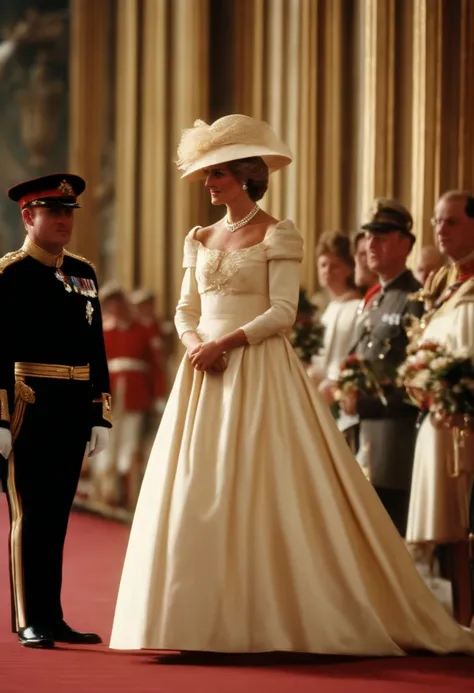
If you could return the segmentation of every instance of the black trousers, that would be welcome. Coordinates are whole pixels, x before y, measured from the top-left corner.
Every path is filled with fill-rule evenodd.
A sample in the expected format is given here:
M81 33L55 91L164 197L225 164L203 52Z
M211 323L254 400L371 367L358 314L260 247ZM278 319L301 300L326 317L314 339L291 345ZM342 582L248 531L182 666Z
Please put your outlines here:
M23 422L8 464L7 493L11 521L10 544L10 566L12 597L12 619L14 632L23 627L32 626L50 628L62 622L61 597L63 550L70 512L80 474L86 444L90 435L91 394L89 382L80 381L28 378L26 382L34 391L35 401L26 405Z
M409 504L409 491L402 489L394 489L379 487L374 487L381 501L400 534L404 538L406 534Z

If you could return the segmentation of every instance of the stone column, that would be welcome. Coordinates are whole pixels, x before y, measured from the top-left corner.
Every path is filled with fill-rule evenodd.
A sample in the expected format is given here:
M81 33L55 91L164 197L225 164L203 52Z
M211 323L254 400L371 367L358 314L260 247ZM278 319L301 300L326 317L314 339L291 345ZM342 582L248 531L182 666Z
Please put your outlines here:
M99 261L100 247L100 229L97 224L97 206L95 193L100 184L101 158L104 130L103 125L104 101L106 70L106 59L108 27L110 8L108 0L71 0L70 82L69 129L70 133L69 170L82 176L86 180L87 188L81 199L81 209L76 212L75 232L71 245L71 250L85 256L97 265Z

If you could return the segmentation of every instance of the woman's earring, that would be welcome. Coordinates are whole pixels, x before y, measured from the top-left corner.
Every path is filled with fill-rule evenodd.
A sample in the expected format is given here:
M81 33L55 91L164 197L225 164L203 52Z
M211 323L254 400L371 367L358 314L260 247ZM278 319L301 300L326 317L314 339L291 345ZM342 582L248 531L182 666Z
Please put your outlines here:
M245 192L248 188L248 187L245 183L242 185L242 188Z

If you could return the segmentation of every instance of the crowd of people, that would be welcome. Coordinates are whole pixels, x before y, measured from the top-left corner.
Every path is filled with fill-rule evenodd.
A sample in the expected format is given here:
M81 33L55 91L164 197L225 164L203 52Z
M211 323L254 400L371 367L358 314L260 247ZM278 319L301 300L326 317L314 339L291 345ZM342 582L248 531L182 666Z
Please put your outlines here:
M472 594L469 572L469 503L471 484L471 465L455 480L447 474L452 441L445 442L446 432L434 431L429 419L424 420L398 381L397 373L419 333L410 331L410 315L420 322L428 308L426 299L434 285L455 285L457 271L463 283L472 277L474 219L470 214L470 195L454 191L442 196L437 204L432 245L421 248L411 270L406 266L415 242L412 218L408 210L394 200L378 199L369 219L353 237L337 231L323 234L315 252L321 291L312 298L324 330L322 346L307 365L307 372L316 387L335 413L337 424L400 533L405 538L420 569L437 591L444 581L443 602L467 625L472 617ZM376 369L384 384L385 401L375 394L351 393L336 403L339 392L338 382L347 357L353 354ZM438 341L449 339L454 347L472 348L472 332L467 324L435 337ZM450 238L455 234L461 236L457 243ZM446 275L450 272L453 278L447 283ZM464 446L470 450L470 439Z

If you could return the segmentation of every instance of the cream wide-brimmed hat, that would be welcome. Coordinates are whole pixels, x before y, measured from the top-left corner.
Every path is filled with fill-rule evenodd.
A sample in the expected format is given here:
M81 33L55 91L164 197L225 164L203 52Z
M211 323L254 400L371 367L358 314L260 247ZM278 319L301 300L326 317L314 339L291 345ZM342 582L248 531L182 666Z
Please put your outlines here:
M201 120L195 121L194 127L184 130L178 148L178 158L177 165L183 172L181 177L191 180L197 180L205 177L204 169L224 163L250 157L261 157L268 167L270 173L274 172L291 163L292 159L292 154L290 150L277 136L269 124L264 121L259 121L248 116L237 114L232 114L219 119L210 125Z

